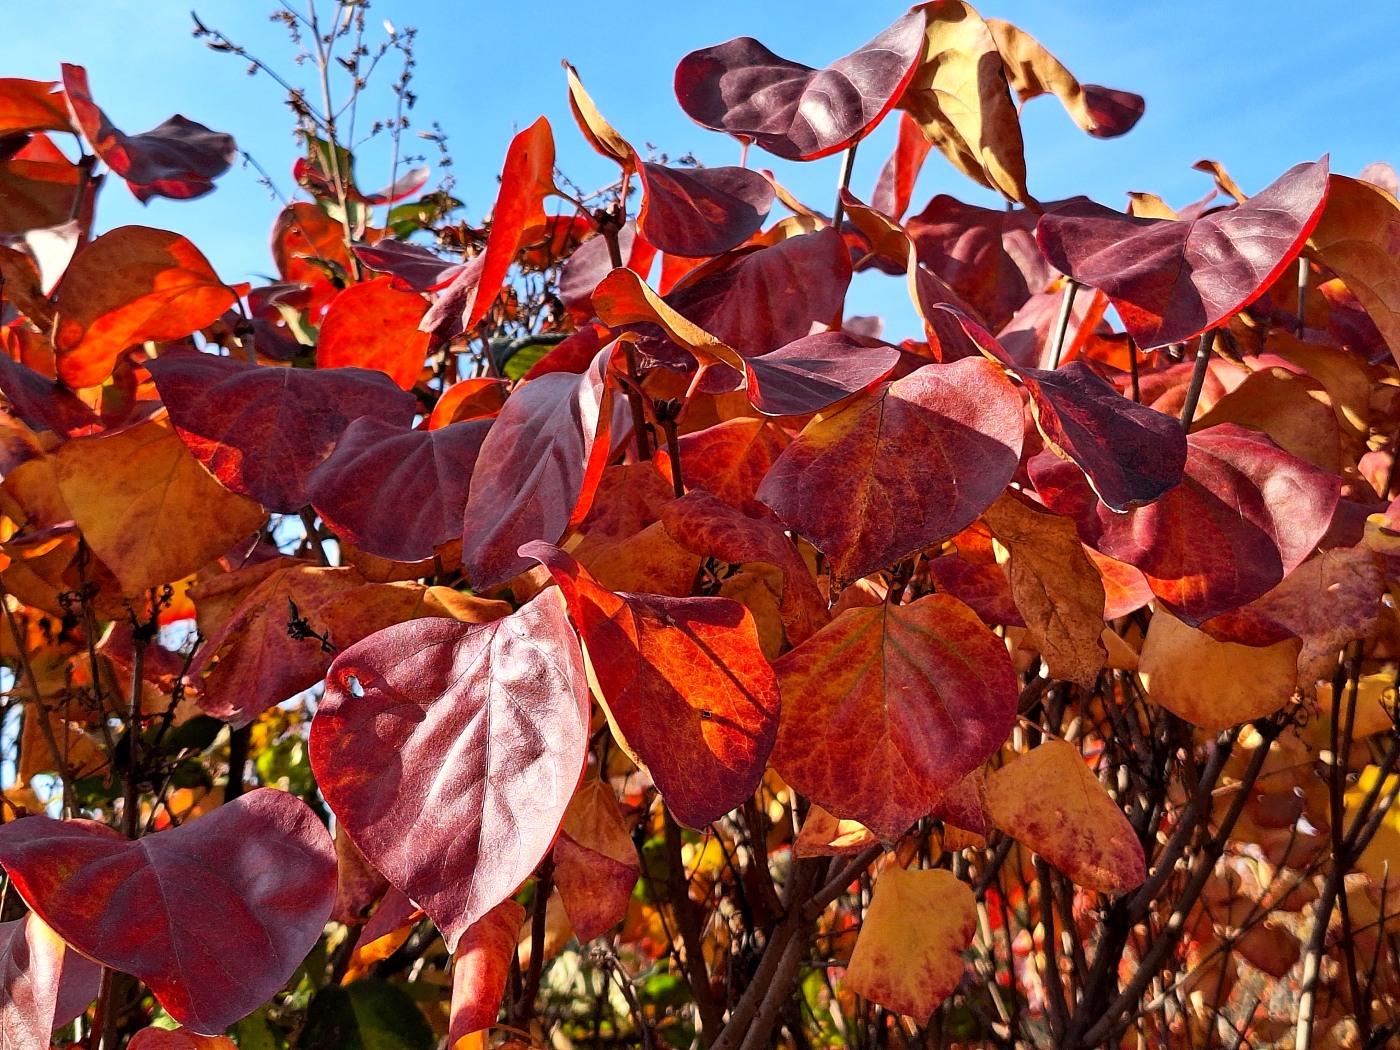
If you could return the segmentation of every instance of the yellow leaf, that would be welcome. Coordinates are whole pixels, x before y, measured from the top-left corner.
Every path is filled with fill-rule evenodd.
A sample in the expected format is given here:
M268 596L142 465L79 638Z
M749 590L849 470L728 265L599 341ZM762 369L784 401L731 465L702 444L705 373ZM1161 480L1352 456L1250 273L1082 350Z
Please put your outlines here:
M1379 882L1384 882L1388 874L1393 877L1400 869L1400 805L1391 804L1385 812L1377 832L1357 861L1358 868ZM1347 826L1351 826L1364 799L1375 785L1379 775L1379 767L1369 764L1362 772L1354 788L1345 794ZM1392 773L1386 780L1380 791L1378 806L1395 791L1400 777Z
M970 887L945 870L907 870L892 866L880 874L847 970L845 984L849 989L888 1009L926 1022L934 1010L956 989L965 968L960 954L970 946L976 926L976 899Z
M1190 723L1206 730L1220 730L1272 714L1286 704L1295 691L1302 640L1294 637L1261 647L1221 641L1184 623L1159 608L1154 613L1141 653L1140 672L1151 699Z
M125 430L68 441L54 453L60 491L89 546L113 572L128 597L137 597L144 589L182 579L260 528L267 514L255 501L226 490L197 462L167 422L150 421Z
M1108 893L1122 893L1139 885L1147 878L1143 849L1125 815L1086 766L1078 748L1062 740L1049 740L988 776L986 786L986 807L997 827L1038 854L1080 886Z

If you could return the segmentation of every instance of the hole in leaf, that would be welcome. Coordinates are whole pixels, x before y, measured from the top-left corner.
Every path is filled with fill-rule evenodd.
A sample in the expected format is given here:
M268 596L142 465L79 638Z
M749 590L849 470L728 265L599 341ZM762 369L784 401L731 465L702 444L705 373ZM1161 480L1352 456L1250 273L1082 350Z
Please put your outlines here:
M346 687L352 696L359 698L364 696L364 689L358 678L352 674L348 674L344 679Z

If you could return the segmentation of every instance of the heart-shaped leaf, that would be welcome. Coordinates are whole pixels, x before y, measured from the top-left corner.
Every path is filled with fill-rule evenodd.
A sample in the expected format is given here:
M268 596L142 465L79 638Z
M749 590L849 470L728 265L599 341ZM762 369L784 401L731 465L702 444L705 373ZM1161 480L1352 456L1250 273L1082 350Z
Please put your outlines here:
M234 138L176 114L148 132L128 136L115 127L91 97L85 68L65 63L62 67L63 82L73 120L92 149L110 169L125 180L135 196L144 203L154 196L182 199L196 198L213 190L213 180L228 170L238 153Z
M348 427L330 456L310 474L306 487L313 506L331 528L362 550L379 557L408 562L431 558L435 548L459 535L471 477L480 449L492 425L492 420L472 420L432 430L408 429L363 416ZM402 509L400 514L385 516L382 510L392 503Z
M931 364L815 418L780 456L759 488L756 497L773 509L780 519L826 554L838 579L851 581L953 535L972 522L1005 489L1019 462L1023 429L1021 398L999 367L979 357L946 364Z
M339 654L328 673L325 696L312 723L311 764L326 800L367 859L431 917L453 952L464 932L512 894L532 872L551 846L583 769L589 726L589 694L578 645L555 592L549 589L508 617L485 624L465 624L434 617L391 626Z
M779 699L773 671L761 652L753 617L743 605L725 598L670 598L649 594L615 594L602 588L578 563L558 549L542 542L523 546L522 553L543 563L560 586L587 650L592 671L620 741L647 769L678 823L702 829L752 796L763 774L777 732Z
M644 162L638 167L645 193L636 224L648 242L663 252L686 257L709 257L739 246L760 229L774 199L774 187L759 173L741 167L727 167L684 169Z
M1074 517L1082 540L1110 557L1134 565L1145 574L1154 594L1179 618L1192 625L1251 602L1272 588L1310 555L1330 525L1339 497L1340 479L1285 452L1264 435L1227 422L1190 435L1182 482L1153 503L1116 514L1097 500L1077 467L1044 453L1027 464L1037 490L1051 510Z
M201 253L185 238L175 233L139 226L123 226L104 234L77 251L57 290L57 320L54 333L58 378L72 389L97 385L109 376L121 352L141 342L181 339L214 321L236 301L233 292L225 287Z
M464 513L462 557L474 590L481 592L506 582L530 566L517 552L521 544L534 540L557 541L586 515L609 449L613 395L606 378L614 343L599 350L588 370L581 375L563 372L546 374L517 388L495 419L480 448Z
M964 604L947 594L926 595L908 606L882 605L848 610L775 663L784 704L773 765L785 781L838 817L857 820L888 841L900 837L913 822L930 812L940 796L1002 746L1015 721L1018 686L1005 646Z
M743 37L687 54L676 67L675 91L682 108L697 124L753 142L773 154L792 160L812 160L835 153L858 141L888 113L908 84L924 46L924 20L920 14L910 12L863 47L820 70L779 57L752 37Z
M310 503L306 488L308 476L329 454L352 421L368 415L390 425L405 426L412 422L417 401L381 372L354 368L315 370L258 366L233 358L184 353L163 355L148 366L179 434L194 455L226 488L250 496L273 511L294 512Z
M292 794L261 788L236 799L189 823L132 841L93 821L31 817L0 826L0 859L23 898L69 944L107 966L132 974L146 983L173 1018L199 1034L216 1035L269 1000L290 977L319 938L335 901L335 854L329 833L308 807Z
M1295 166L1251 199L1192 220L1153 219L1125 215L1089 201L1070 202L1043 215L1036 228L1036 239L1051 264L1080 282L1102 290L1111 298L1129 334L1145 349L1185 341L1226 320L1261 296L1296 256L1320 219L1328 188L1327 158Z

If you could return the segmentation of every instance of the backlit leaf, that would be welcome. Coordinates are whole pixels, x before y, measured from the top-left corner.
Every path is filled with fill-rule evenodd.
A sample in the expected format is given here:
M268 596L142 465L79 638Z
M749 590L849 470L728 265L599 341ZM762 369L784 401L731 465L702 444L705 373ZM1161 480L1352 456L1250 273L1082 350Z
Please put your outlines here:
M638 168L645 192L637 221L639 232L660 251L687 257L710 257L739 246L760 229L775 197L772 185L758 173L741 167L675 168L643 161Z
M555 846L555 884L571 924L581 943L586 943L603 934L624 919L640 870L640 861L611 786L596 776L586 776L572 799Z
M935 1009L958 987L964 972L962 953L970 947L977 927L977 903L971 888L947 870L906 870L893 865L879 874L845 978L844 986L887 1009L927 1023Z
M583 641L600 695L623 742L645 765L677 822L699 829L723 816L753 794L762 775L778 729L779 694L773 671L760 649L753 617L741 604L724 598L669 598L657 595L607 592L567 554L544 543L531 543L521 551L543 563L560 586Z
M785 703L772 765L786 781L839 818L856 819L887 840L893 840L933 809L939 797L1003 744L1014 723L1018 688L1005 647L964 604L945 594L928 595L907 606L888 605L848 610L774 664Z
M768 151L790 160L812 160L840 151L863 137L893 106L911 77L923 46L923 18L908 13L865 46L820 70L779 57L752 37L743 37L687 54L676 68L675 89L682 108L698 124L753 142Z
M1295 257L1319 221L1328 192L1327 159L1296 165L1251 199L1191 220L1148 219L1126 215L1089 201L1068 202L1045 214L1036 226L1037 241L1051 264L1080 282L1102 290L1111 298L1129 334L1144 349L1185 341L1226 320L1261 296Z
M589 721L588 690L576 640L554 592L546 591L512 615L486 624L465 624L434 617L391 626L339 654L328 673L325 696L311 725L311 762L326 800L369 861L432 918L452 951L466 930L514 892L550 849L583 768Z
M358 367L383 371L402 389L411 390L423 370L429 336L417 328L429 304L419 295L394 289L391 277L383 277L347 288L333 299L321 324L315 359L319 368Z
M1309 243L1308 251L1344 280L1382 334L1393 355L1400 355L1400 205L1392 194L1368 182L1334 174L1329 178L1328 201Z
M987 776L985 805L997 827L1037 853L1079 885L1105 893L1123 893L1141 884L1147 876L1143 849L1122 810L1085 765L1078 748L1062 740L1049 739Z
M58 88L58 82L11 78L0 78L0 135L7 136L19 133L45 130L70 131L70 121L64 94Z
M520 928L525 918L525 909L513 900L506 898L464 931L456 949L452 969L452 990L448 1047L455 1047L460 1038L493 1026L509 979Z
M234 293L224 286L202 254L185 238L175 233L138 226L123 226L105 233L76 252L57 291L57 321L54 333L58 378L72 389L93 386L107 378L122 351L143 341L165 341L185 337L214 321L234 303Z
M319 938L335 899L335 855L329 834L304 802L284 792L259 788L189 823L132 841L93 821L33 817L0 826L0 859L21 895L64 940L90 957L144 980L171 1017L199 1034L216 1035L270 999L290 977Z
M0 1045L10 1048L49 1047L51 1031L70 1022L74 1015L74 1004L80 1003L77 1012L84 1010L97 997L100 973L96 964L66 946L61 938L33 911L22 918L0 924Z

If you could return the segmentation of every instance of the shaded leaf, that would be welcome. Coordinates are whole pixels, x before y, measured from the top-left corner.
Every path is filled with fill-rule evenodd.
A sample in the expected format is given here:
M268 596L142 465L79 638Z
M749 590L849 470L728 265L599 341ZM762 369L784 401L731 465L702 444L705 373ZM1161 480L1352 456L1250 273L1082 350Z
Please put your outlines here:
M575 933L583 944L603 934L624 919L640 870L640 861L611 786L596 776L586 776L572 799L555 846L555 885Z
M73 213L83 177L79 168L43 133L37 133L19 150L0 165L0 233L17 236L33 231L55 228L67 221ZM79 217L91 220L94 191L90 186L84 201L79 204Z
M354 245L354 255L372 269L390 275L393 287L398 290L420 292L434 291L446 286L464 267L463 262L445 259L427 248L417 244L384 237L373 245Z
M125 180L136 198L144 203L154 196L182 199L197 198L213 190L213 180L228 170L238 153L233 137L176 114L148 132L129 136L115 127L91 97L85 68L65 63L62 67L63 84L73 120L96 155L114 172Z
M63 437L71 436L74 432L100 424L96 413L66 388L0 352L0 388L16 415L34 430L51 430Z
M739 246L760 229L775 197L772 185L758 173L741 167L677 168L642 161L638 169L645 193L636 223L640 232L657 250L685 257L711 257Z
M473 420L431 430L408 429L365 416L350 424L330 455L307 477L307 495L318 513L335 532L370 554L398 561L414 561L432 557L435 548L460 535L470 480L480 450L493 421ZM385 515L385 507L398 506L398 513Z
M125 226L109 231L81 248L74 256L57 291L57 319L53 334L58 378L73 389L99 384L108 377L123 350L145 341L166 341L185 337L214 321L235 302L234 292L224 286L203 255L187 239L175 233L138 226Z
M423 371L429 336L417 328L429 304L419 295L394 289L392 278L384 277L348 287L332 300L321 324L316 350L316 360L318 368L358 367L383 371L402 389L410 391Z
M1192 724L1207 730L1219 730L1273 714L1287 703L1295 691L1301 640L1290 636L1266 645L1249 645L1220 640L1183 622L1160 608L1153 616L1140 655L1140 671L1150 699Z
M297 1050L429 1050L435 1043L434 1033L415 1002L400 985L377 980L360 980L347 985L328 985L317 991L307 1008L305 1023L297 1041Z
M772 765L786 781L839 818L856 819L886 840L893 840L933 809L939 797L1001 746L1015 721L1018 686L1005 646L965 605L948 595L936 593L907 605L849 609L774 664L785 703Z
M97 997L100 974L99 966L66 947L61 938L33 911L22 918L0 924L0 1045L17 1048L49 1047L51 1031L68 1023Z
M773 509L780 519L829 557L835 574L840 580L854 580L955 534L976 518L1004 489L1018 465L1022 435L1022 409L1019 395L998 367L980 358L923 367L912 374L852 400L829 415L818 415L780 456L758 489L757 498Z
M697 124L751 141L768 151L789 160L812 160L838 152L862 138L892 108L908 83L923 46L923 18L910 12L863 47L820 70L779 57L752 37L743 37L687 54L676 67L675 91L682 108Z
M237 1044L224 1035L208 1036L198 1034L188 1029L182 1028L172 1030L153 1026L138 1031L127 1044L127 1050L237 1050Z
M485 624L464 624L434 617L391 626L339 654L328 673L325 696L312 723L311 764L328 803L368 860L433 919L452 952L467 929L513 893L548 852L583 768L589 720L588 690L576 641L555 593L547 590L511 616Z
M1141 569L1162 604L1192 625L1253 601L1278 583L1309 556L1330 525L1339 494L1339 480L1283 451L1265 436L1231 423L1190 434L1183 482L1151 504L1116 514L1097 501L1076 468L1044 454L1029 461L1028 470L1039 494L1051 509L1074 518L1084 541L1110 557Z
M862 824L854 820L836 818L820 806L814 804L809 807L807 815L793 845L794 854L799 857L828 856L851 856L879 843L878 838Z
M585 374L549 373L518 387L493 423L481 446L464 513L462 558L474 590L481 592L506 582L530 566L516 551L521 544L534 540L558 541L569 527L584 519L609 450L613 393L606 380L614 343L599 350Z
M647 769L677 822L701 829L751 797L761 778L778 729L778 690L773 671L760 649L753 617L741 604L724 598L669 598L657 595L607 592L567 554L544 543L531 543L521 551L543 563L560 586L587 651L592 675L620 741Z
M873 1002L924 1023L961 982L964 969L962 953L970 947L977 927L977 903L971 888L947 870L907 870L897 867L886 868L878 877L845 978L845 986Z
M1260 297L1296 256L1321 216L1328 191L1327 159L1296 165L1251 199L1192 220L1149 219L1125 215L1089 201L1069 202L1045 214L1037 225L1036 238L1047 259L1062 272L1109 295L1129 333L1144 350L1187 340L1222 322Z
M60 491L88 545L114 573L127 597L137 597L144 589L184 578L256 531L267 518L260 505L221 486L193 457L173 429L162 422L148 422L129 429L69 440L54 453L54 467Z
M132 842L97 822L33 817L0 826L0 859L23 897L65 941L92 958L144 980L170 1015L197 1034L217 1034L267 1001L283 986L318 940L335 900L335 857L329 834L304 802L282 791L258 788L189 823Z
M258 366L237 359L189 353L163 355L148 365L177 430L192 453L227 489L250 496L273 511L294 512L310 503L306 488L308 476L328 456L352 421L367 415L389 425L409 425L417 402L380 372L355 368L315 370Z
M1049 739L987 776L985 806L998 828L1037 853L1079 885L1105 893L1123 893L1145 882L1146 870L1144 851L1125 815L1086 766L1078 748L1062 740ZM1047 792L1046 785L1055 785L1055 790Z
M909 113L901 112L895 149L882 169L870 199L872 207L894 222L899 222L909 207L917 177L931 145Z

